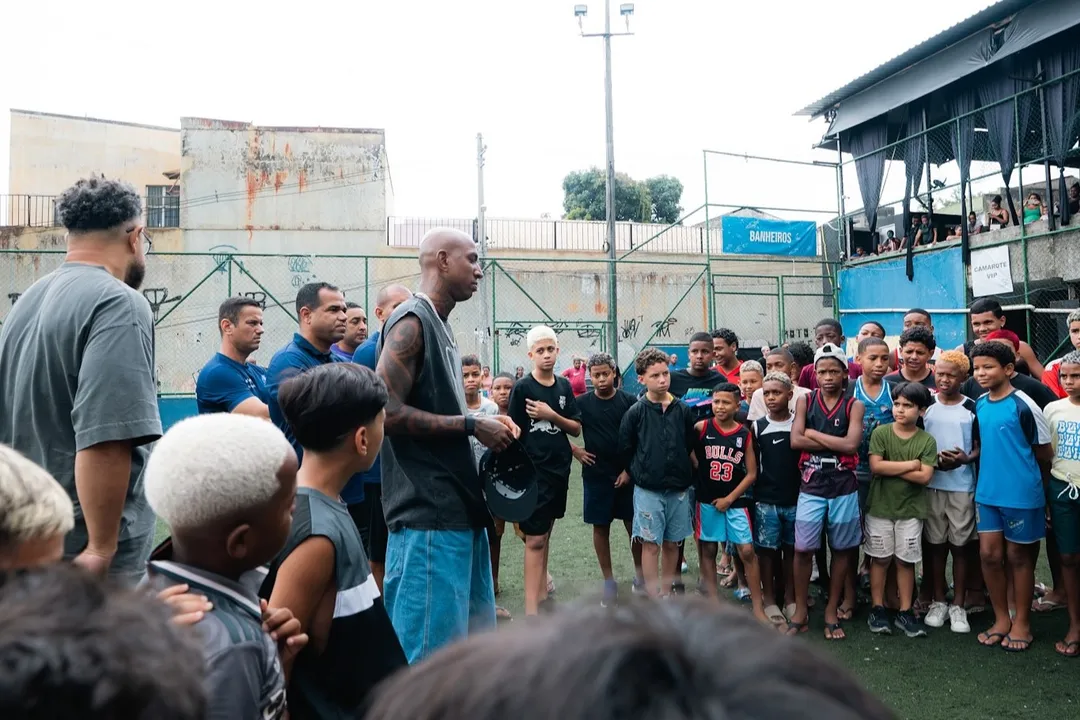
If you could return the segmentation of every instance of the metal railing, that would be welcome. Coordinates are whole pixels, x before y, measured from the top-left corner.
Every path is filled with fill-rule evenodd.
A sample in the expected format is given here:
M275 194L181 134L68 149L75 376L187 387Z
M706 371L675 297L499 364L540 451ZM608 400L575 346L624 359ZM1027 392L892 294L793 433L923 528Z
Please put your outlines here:
M58 224L56 216L56 197L47 195L0 195L0 227L51 227Z
M607 251L606 222L538 219L486 218L485 227L488 250L533 250L590 252ZM648 243L648 252L701 255L706 252L705 228L701 225L685 226L645 223L617 222L616 227L616 251L627 252ZM428 218L388 217L387 222L387 242L390 247L405 248L418 247L424 235L435 227L450 227L464 231L476 238L478 221L473 218ZM719 226L710 231L714 235L712 248L719 248Z
M0 227L59 227L61 223L57 211L57 202L60 196L46 195L0 194ZM172 228L180 226L180 197L175 195L143 197L144 217L148 228Z

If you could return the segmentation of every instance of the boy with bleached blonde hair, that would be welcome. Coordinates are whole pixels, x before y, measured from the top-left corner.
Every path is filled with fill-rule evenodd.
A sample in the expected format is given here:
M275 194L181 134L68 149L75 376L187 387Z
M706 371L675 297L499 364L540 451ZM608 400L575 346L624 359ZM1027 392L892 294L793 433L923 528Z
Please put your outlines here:
M74 526L74 507L65 490L46 470L8 446L0 444L0 570L40 566L59 562L63 556L64 537Z
M514 385L510 398L509 416L521 429L520 441L535 465L538 496L537 506L531 517L518 525L525 536L524 590L526 615L537 615L541 603L548 603L547 567L550 535L555 521L565 515L572 455L567 436L577 437L581 431L580 415L569 379L555 375L554 370L559 351L557 333L550 327L538 325L527 333L528 354L533 364L533 370Z

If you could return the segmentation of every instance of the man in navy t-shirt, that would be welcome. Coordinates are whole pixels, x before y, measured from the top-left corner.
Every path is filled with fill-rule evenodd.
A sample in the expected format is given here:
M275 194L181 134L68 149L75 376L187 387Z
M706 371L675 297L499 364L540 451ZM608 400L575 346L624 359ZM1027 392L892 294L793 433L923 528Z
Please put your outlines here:
M232 297L224 301L219 308L219 331L222 338L220 350L206 364L199 373L196 385L196 398L199 414L220 412L245 414L269 419L268 394L265 379L265 370L248 361L250 355L259 349L263 332L263 312L260 302L246 297Z

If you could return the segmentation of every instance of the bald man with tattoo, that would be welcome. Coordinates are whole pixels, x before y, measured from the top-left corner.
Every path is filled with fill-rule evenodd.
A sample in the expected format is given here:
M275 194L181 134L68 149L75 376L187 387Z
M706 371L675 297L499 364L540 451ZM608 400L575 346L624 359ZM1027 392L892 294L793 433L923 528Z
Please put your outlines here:
M469 438L476 437L482 444L497 451L505 449L521 431L507 416L472 417L467 414L461 372L461 358L448 319L456 304L471 299L483 275L475 242L466 234L449 228L429 231L420 245L421 282L418 292L399 306L386 320L379 341L378 373L389 391L382 458L382 498L388 532L383 600L410 664L418 662L441 647L472 632L494 628L496 620L487 531L493 524L487 509Z

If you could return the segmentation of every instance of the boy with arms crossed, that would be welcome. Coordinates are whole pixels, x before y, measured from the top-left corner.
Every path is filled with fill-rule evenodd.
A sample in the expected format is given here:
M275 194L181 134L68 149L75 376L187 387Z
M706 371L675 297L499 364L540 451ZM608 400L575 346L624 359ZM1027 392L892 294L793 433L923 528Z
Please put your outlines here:
M699 514L698 535L701 545L700 570L707 596L716 600L716 559L719 544L730 542L735 545L744 566L755 616L763 622L770 622L764 614L757 560L753 550L750 511L750 489L757 477L757 460L750 431L735 419L741 397L738 385L724 382L713 390L713 418L697 422L694 428L698 438L695 448L698 466L696 488L697 510Z
M538 493L537 507L530 518L518 525L525 536L524 579L525 615L538 615L541 602L548 603L547 573L550 535L555 521L563 517L565 513L572 456L567 435L577 437L581 431L580 416L569 379L553 374L559 348L556 333L549 327L540 325L532 328L527 334L528 354L533 363L533 369L515 385L511 393L509 416L521 429L521 441L536 468Z
M979 437L975 402L961 393L960 389L969 371L970 361L961 351L951 350L940 353L935 370L938 394L924 416L925 429L934 437L939 449L938 466L928 488L928 514L923 528L930 547L930 557L926 559L924 573L932 582L933 600L924 622L931 627L942 627L947 618L954 633L968 633L970 629L964 604L968 585L968 560L976 558L975 505L975 466L979 453ZM954 602L951 606L946 604L946 562L951 548L953 565Z
M615 361L607 353L597 353L588 358L587 368L594 390L577 398L584 438L584 449L570 442L571 453L582 464L583 504L583 520L593 527L593 544L604 580L603 606L608 607L617 602L618 586L612 571L610 530L613 519L623 520L630 541L635 570L634 590L644 592L644 583L641 573L641 545L632 542L633 488L621 475L626 466L619 452L619 430L623 416L637 401L635 397L615 387Z
M862 436L864 407L861 401L844 396L849 370L846 354L840 346L825 342L815 354L816 390L807 397L799 399L792 429L791 446L801 452L802 485L797 506L795 528L795 552L796 610L788 625L789 634L806 632L808 616L808 595L813 555L821 546L822 528L826 528L832 553L829 596L825 610L826 640L844 640L845 636L837 612L852 561L862 539L858 494L858 483L855 473L858 449Z
M886 574L894 560L900 607L894 625L909 638L926 636L926 632L912 610L915 587L915 566L921 559L923 521L927 513L925 487L931 480L937 461L937 444L931 435L917 426L918 419L933 401L928 389L919 383L901 382L892 388L894 422L877 427L871 435L869 448L872 476L865 525L864 551L871 559L871 592L873 605L868 620L870 632L892 634L885 606Z
M634 507L633 538L642 544L642 569L648 592L653 595L667 594L672 588L678 560L679 543L692 533L690 491L693 482L691 454L697 439L691 410L668 392L670 380L667 355L656 348L646 348L635 358L635 370L647 391L625 415L620 426L619 441L620 451L629 465L620 475L620 483L634 482ZM662 575L660 570L662 548Z
M1067 397L1049 404L1044 411L1050 428L1051 442L1054 454L1048 488L1051 519L1062 561L1062 578L1066 593L1070 624L1065 638L1055 644L1055 651L1066 657L1080 656L1080 352L1075 351L1065 355L1055 369Z
M767 415L751 424L759 459L759 477L755 484L754 544L759 563L766 617L775 624L782 625L795 613L795 598L793 572L796 510L800 487L799 453L791 448L791 430L793 417L788 407L793 390L793 380L783 372L771 372L765 376L762 388ZM783 598L785 612L781 613L776 603L777 593L774 584L775 563L782 562Z
M381 380L368 368L352 363L329 363L304 372L281 385L278 398L282 412L304 452L304 462L299 472L292 524L283 550L271 562L259 594L273 606L290 608L310 638L310 646L285 665L290 715L293 720L356 717L361 713L371 688L407 663L367 560L359 532L339 494L351 477L370 468L382 444L387 392Z
M1034 560L1032 546L1045 537L1045 499L1042 479L1048 473L1052 454L1049 429L1044 414L1031 398L1011 385L1009 378L1014 369L1015 354L1012 348L997 342L987 341L975 345L971 351L976 382L987 392L976 402L977 422L982 429L992 429L993 441L982 444L975 498L982 570L995 614L995 623L977 637L981 645L1000 646L1011 653L1028 650L1032 642L1030 616L1034 585ZM1015 603L1015 618L1010 620L1006 571L1011 573Z

